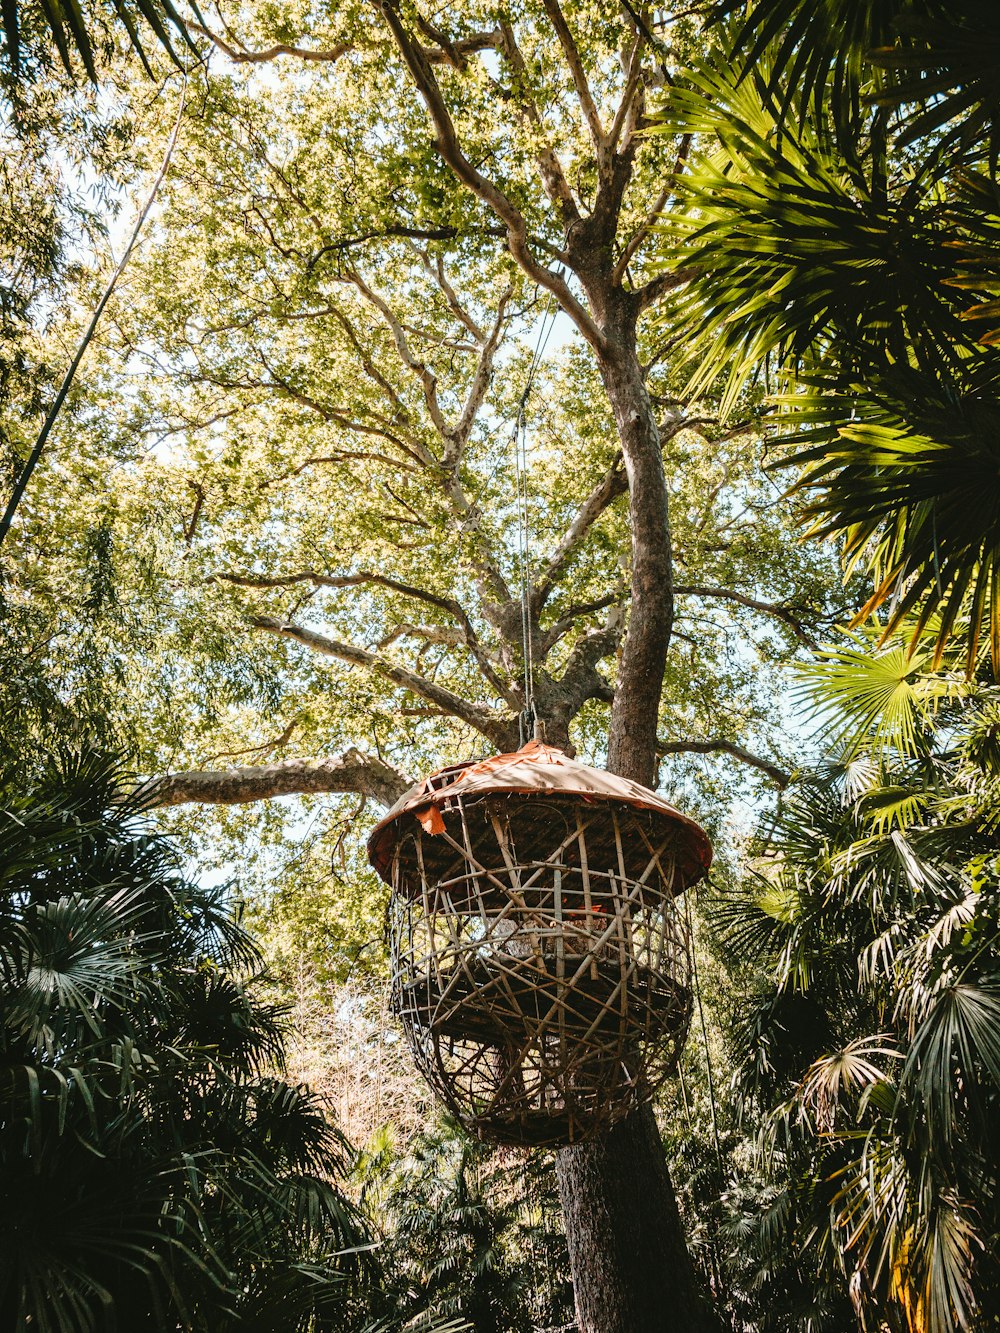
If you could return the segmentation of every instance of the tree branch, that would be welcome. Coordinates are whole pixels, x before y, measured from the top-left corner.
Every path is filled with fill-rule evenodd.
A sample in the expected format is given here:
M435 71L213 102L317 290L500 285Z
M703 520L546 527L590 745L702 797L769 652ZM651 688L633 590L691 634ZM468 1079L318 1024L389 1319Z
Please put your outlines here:
M661 757L682 753L706 754L711 753L724 753L737 760L762 772L782 790L790 783L792 775L775 763L753 753L738 744L721 740L693 740L669 742L657 741L657 753Z
M311 467L322 465L334 465L351 461L380 462L400 471L414 474L417 470L408 464L377 451L343 450L335 454L311 456L295 467L259 483L257 489L262 491L282 482L301 475Z
M624 596L624 588L588 602L578 603L570 605L557 620L540 631L536 652L539 659L543 662L550 651L561 638L572 629L577 620L584 616L606 609L620 602Z
M579 210L557 155L550 144L546 143L537 151L536 158L543 185L550 200L557 208L565 225L579 219ZM528 70L511 24L504 18L500 25L502 37L502 49L512 68L523 116L539 135L544 132L543 123L530 89Z
M466 310L445 273L443 259L439 254L432 263L428 252L410 243L409 248L416 254L425 270L438 287L455 317L468 331L477 343L481 345L486 342L488 335Z
M500 296L495 320L488 337L483 345L471 386L461 414L451 433L452 446L445 451L444 463L451 468L457 467L477 416L491 382L493 366L503 327L507 304L513 293L509 286Z
M393 386L380 371L366 350L351 322L343 311L335 307L332 311L333 316L342 327L366 374L382 391L396 410L396 426L402 425L412 428L412 419L408 408ZM424 443L411 433L408 441L421 463L428 466L434 466L437 460Z
M496 598L509 601L510 593L474 505L469 502L460 480L458 464L478 412L489 386L494 360L504 325L506 307L512 293L509 288L502 294L491 331L486 336L465 313L439 265L438 283L456 316L482 341L480 357L465 406L456 424L449 425L440 406L436 378L427 366L412 354L403 327L385 301L367 286L357 273L351 272L346 277L380 313L391 330L400 360L419 380L435 428L443 444L442 459L437 459L425 447L422 460L442 477L444 492L459 522L475 533L480 548L477 563L479 574ZM335 312L367 371L391 398L405 421L409 419L404 403L369 359L345 316ZM496 679L491 682L507 697L504 689Z
M790 628L796 639L806 647L816 648L816 642L807 632L798 618L786 606L757 599L730 589L699 585L675 585L675 596L695 596L713 599L727 600L778 619Z
M468 701L450 690L374 653L354 645L334 640L301 626L269 617L252 617L250 623L253 627L293 640L312 650L373 671L394 684L421 697L477 730L497 746L508 741L512 722L499 716L486 706Z
M402 622L397 624L379 640L376 646L380 652L385 650L400 639L410 637L420 638L427 646L434 644L453 647L465 646L465 639L461 630L453 627L418 625L412 622Z
M250 754L261 754L284 748L289 743L298 723L298 718L293 718L280 735L270 740L255 746L248 747L235 751L223 751L210 756L208 762L214 763L221 759L243 757Z
M281 56L289 56L308 62L317 62L328 63L335 62L352 49L351 43L342 42L327 50L306 49L280 43L261 51L252 51L242 47L233 46L217 34L198 23L188 20L185 27L208 39L231 60L236 63L263 63L272 61Z
M627 492L628 484L622 458L619 456L601 479L592 489L581 505L534 588L532 596L537 609L541 609L551 594L556 581L576 547L600 516L615 499Z
M253 51L241 45L235 46L204 26L191 20L186 20L185 25L188 29L208 39L234 63L266 63L282 56L288 56L307 62L334 63L354 48L352 42L341 42L331 48L317 50L279 43L263 50ZM495 30L471 35L454 42L444 39L440 47L423 47L425 58L433 65L450 65L456 68L463 68L468 54L497 47L500 31Z
M441 408L437 393L437 379L427 365L412 353L404 329L385 300L372 290L355 270L345 270L345 280L351 282L362 295L382 316L391 331L400 359L404 365L419 381L432 422L442 440L447 443L453 436L453 430L448 425Z
M244 804L282 796L327 793L353 793L373 798L385 806L391 806L411 785L409 779L381 760L350 748L342 757L314 759L299 758L263 765L233 767L221 770L198 770L174 773L148 780L140 789L139 795L151 807L173 806L188 803L215 804Z
M410 444L392 430L379 413L370 412L374 425L356 419L346 409L324 405L288 383L271 367L266 366L274 382L273 387L301 405L315 411L328 423L337 425L352 433L372 436L382 439L398 448L402 453L422 467L426 467L431 460L429 454ZM416 470L400 460L387 459L393 467L412 472ZM374 454L369 456L375 458L388 456Z
M565 695L565 705L568 713L567 722L574 717L583 703L592 698L598 698L609 703L613 701L613 690L596 669L599 662L616 651L625 633L624 615L613 610L605 627L588 631L581 636L570 652L564 672L557 683L559 691Z
M562 47L590 133L595 150L602 152L605 146L606 137L577 45L557 0L543 0L543 6Z
M635 292L640 312L646 310L668 292L686 284L696 277L698 271L692 268L660 273Z
M195 494L195 501L190 519L186 523L183 535L185 545L191 547L198 523L206 498L206 492L204 486L197 481L188 480L187 486Z
M294 586L305 582L315 587L339 589L374 584L442 610L460 624L462 632L462 641L469 649L487 681L514 711L520 706L517 699L498 675L480 641L469 615L456 599L433 593L391 577L373 572L364 572L341 576L323 575L311 569L284 576L242 575L224 571L211 574L204 579L205 583L221 581L244 587L263 589Z
M411 226L403 224L388 224L384 227L326 243L323 247L310 257L306 271L308 275L327 254L339 254L356 246L367 244L370 240L383 240L393 238L400 238L404 240L450 240L458 237L458 230L455 226L427 227Z
M587 310L576 298L563 278L549 270L530 253L525 218L507 195L472 164L462 150L455 126L431 67L422 48L407 30L400 16L398 0L370 0L374 7L383 17L425 103L435 134L434 145L442 158L463 185L484 202L507 228L507 241L510 252L528 277L552 293L586 339L602 356L605 351L605 337Z
M457 69L464 69L467 63L466 56L484 50L497 48L500 37L499 29L495 28L489 31L454 40L449 39L426 23L425 30L439 42L439 47L423 47L423 52L430 63L436 65L449 65Z
M543 607L551 593L555 583L576 548L600 516L616 499L627 492L628 484L623 457L619 455L605 474L586 497L549 561L533 591L533 599L537 611ZM660 443L662 448L682 430L695 428L704 422L704 418L686 418L678 413L660 426Z
M646 218L633 234L626 246L614 270L613 281L621 283L632 259L649 234L667 203L689 153L693 135L688 134L683 137L671 175L647 214Z
M357 420L344 408L327 405L294 386L276 371L262 354L257 355L271 379L263 379L245 376L241 379L229 379L200 370L186 374L187 383L208 384L224 389L239 391L259 389L284 397L317 414L325 422L338 425L351 432L376 436L393 445L422 467L434 466L437 460L413 433L406 440L389 427L409 424L409 417L404 404L363 351L359 340L342 312L331 309L329 313L333 315L344 329L366 372L380 387L396 408L395 420L391 424L378 412L370 411L373 426ZM394 466L406 466L395 459Z
M609 154L615 152L626 123L633 133L638 115L637 96L640 92L643 77L642 58L646 43L642 34L637 33L633 43L626 75L626 84L612 125L607 137L607 150ZM629 143L626 139L625 147L629 148Z

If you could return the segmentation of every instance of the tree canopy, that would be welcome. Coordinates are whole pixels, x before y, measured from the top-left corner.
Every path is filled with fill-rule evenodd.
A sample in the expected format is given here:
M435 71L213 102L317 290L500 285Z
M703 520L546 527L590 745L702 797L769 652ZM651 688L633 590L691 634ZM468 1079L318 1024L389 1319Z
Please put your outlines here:
M674 12L586 1L424 6L360 1L331 9L269 4L193 15L180 133L153 225L125 273L2 551L5 642L0 698L13 749L36 765L66 737L128 746L143 801L212 881L231 875L286 995L295 991L317 1064L331 1006L359 1015L347 1059L394 1065L382 994L381 891L364 868L363 841L377 810L437 764L516 747L540 720L550 740L671 793L708 822L721 849L715 887L698 895L699 1024L660 1114L699 1278L692 1277L651 1113L616 1142L559 1154L568 1249L522 1211L552 1197L552 1174L529 1189L438 1125L393 1155L383 1135L348 1186L376 1209L396 1249L350 1317L468 1317L484 1329L563 1317L570 1265L580 1320L605 1330L656 1328L666 1293L690 1327L953 1330L984 1328L996 1299L994 790L996 587L996 266L994 6L769 0ZM15 253L0 346L0 422L12 480L111 265L101 248L128 223L121 196L160 161L183 76L150 46L142 70L125 36L90 39L101 88L74 87L52 56L34 55L12 104L0 216ZM624 1180L647 1248L615 1257L623 1298L611 1313L602 1276ZM22 8L17 20L41 52L47 24L79 44L78 20ZM257 1277L222 1258L215 1287L257 1292ZM264 1003L250 986L231 996L228 1019ZM522 1252L537 1243L548 1277L531 1285ZM361 1260L335 1298L355 1301ZM18 58L4 13L8 74ZM270 1192L287 1164L266 1160Z

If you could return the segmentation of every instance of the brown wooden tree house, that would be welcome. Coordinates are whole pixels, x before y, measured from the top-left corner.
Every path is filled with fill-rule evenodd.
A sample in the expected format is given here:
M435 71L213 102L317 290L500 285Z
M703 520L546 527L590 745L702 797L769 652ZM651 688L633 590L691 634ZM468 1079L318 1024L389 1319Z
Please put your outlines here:
M465 1127L481 1138L524 1145L553 1146L584 1141L613 1124L649 1096L676 1064L691 1016L689 927L680 895L707 872L713 853L705 831L646 787L576 762L559 750L533 740L516 753L442 769L409 790L377 826L368 842L371 862L392 889L390 912L392 1000L423 1075Z

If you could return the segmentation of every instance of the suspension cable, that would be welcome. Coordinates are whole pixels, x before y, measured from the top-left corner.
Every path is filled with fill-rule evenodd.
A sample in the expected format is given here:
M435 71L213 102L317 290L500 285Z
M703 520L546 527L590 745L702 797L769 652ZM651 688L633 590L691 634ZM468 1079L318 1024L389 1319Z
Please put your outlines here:
M536 719L534 687L535 670L532 628L532 613L530 497L528 482L527 406L535 375L542 360L558 312L554 307L554 298L551 293L543 315L523 390L518 403L512 440L514 456L517 503L518 548L523 664L524 709L519 719L520 741L522 745L531 737Z

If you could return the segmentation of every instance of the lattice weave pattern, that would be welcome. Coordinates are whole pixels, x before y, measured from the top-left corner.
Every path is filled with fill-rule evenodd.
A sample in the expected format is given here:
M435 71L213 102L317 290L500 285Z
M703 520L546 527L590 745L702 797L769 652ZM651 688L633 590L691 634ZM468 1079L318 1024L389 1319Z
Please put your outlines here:
M589 802L574 796L456 795L442 809L437 832L409 819L393 851L391 925L393 1002L423 1073L459 1120L480 1137L522 1144L551 1145L582 1141L626 1114L671 1071L686 1035L691 1011L688 926L675 896L684 886L675 872L674 850L685 831L647 810L616 802Z

